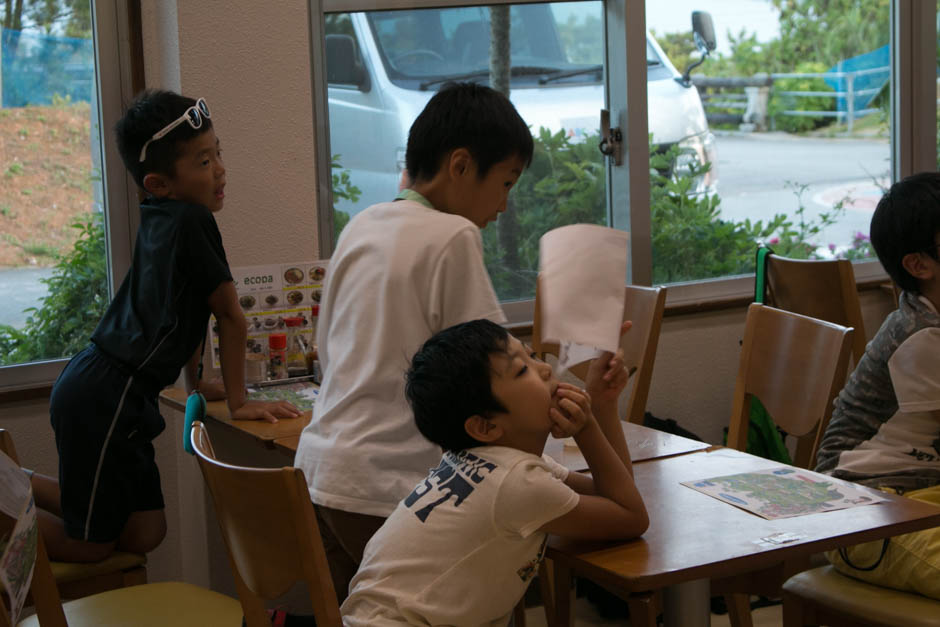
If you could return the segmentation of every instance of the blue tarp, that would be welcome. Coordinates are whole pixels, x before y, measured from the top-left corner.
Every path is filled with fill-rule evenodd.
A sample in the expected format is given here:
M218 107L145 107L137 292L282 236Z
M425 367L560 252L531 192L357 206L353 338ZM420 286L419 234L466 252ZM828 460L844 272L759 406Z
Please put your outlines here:
M854 76L853 87L855 94L853 100L854 110L858 112L871 106L872 102L878 95L878 91L860 94L859 91L871 89L880 90L888 81L890 77L890 46L886 45L873 51L841 61L827 71L832 72L853 72L878 68L882 70ZM825 82L836 91L843 92L847 91L847 80L845 76L838 78L824 78ZM847 112L847 98L840 95L837 99L837 110L841 112Z
M34 32L0 29L0 58L2 62L2 107L52 104L54 96L69 98L74 102L91 100L94 81L94 50L92 40L52 36Z

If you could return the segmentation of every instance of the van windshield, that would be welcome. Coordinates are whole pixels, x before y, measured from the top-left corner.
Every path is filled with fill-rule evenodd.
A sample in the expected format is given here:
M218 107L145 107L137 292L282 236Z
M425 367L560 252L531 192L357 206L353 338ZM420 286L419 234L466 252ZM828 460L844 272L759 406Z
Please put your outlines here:
M381 11L368 13L368 18L388 76L395 83L407 88L422 89L450 80L487 80L489 73L490 49L490 8L477 6L439 9ZM603 80L604 44L596 35L602 23L602 2L578 2L570 3L513 5L510 9L511 80L514 86L580 83L598 84ZM662 63L653 48L647 43L647 66L652 67Z

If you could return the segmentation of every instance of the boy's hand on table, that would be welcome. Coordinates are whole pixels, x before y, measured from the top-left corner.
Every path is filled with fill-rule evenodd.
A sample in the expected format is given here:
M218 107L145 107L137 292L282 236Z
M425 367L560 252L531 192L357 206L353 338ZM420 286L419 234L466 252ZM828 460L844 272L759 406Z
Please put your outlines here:
M591 398L586 391L568 383L559 383L553 400L555 405L550 408L549 412L553 425L551 429L552 436L559 439L574 436L581 432L585 427L593 421L593 415L590 408Z
M231 416L233 420L262 420L271 423L277 423L279 419L299 418L304 413L288 401L247 401L244 405L231 412Z

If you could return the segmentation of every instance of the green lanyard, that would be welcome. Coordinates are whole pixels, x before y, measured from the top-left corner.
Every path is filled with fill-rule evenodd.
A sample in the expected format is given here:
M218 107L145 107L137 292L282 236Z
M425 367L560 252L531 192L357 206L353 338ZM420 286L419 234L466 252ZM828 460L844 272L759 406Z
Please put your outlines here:
M433 205L421 193L409 188L405 188L399 192L395 200L408 200L416 202L430 209L434 209Z

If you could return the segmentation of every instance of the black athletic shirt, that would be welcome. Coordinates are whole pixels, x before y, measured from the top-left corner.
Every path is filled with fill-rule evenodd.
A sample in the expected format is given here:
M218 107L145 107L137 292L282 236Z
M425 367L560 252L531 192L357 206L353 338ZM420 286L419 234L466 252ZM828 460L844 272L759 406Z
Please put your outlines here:
M141 204L141 216L131 268L91 338L95 345L108 356L133 371L139 381L156 391L175 382L182 368L205 337L209 314L208 297L221 283L232 279L215 218L206 207L168 199L158 199L150 197Z

